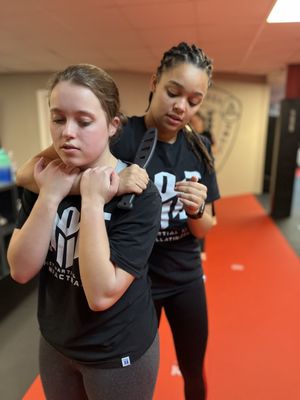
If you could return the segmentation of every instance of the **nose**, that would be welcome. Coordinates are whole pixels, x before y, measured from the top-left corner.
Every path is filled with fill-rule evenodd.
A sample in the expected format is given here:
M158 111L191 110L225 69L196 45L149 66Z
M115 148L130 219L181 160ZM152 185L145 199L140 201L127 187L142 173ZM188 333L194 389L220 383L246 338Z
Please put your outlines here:
M76 135L76 124L71 121L67 120L63 127L62 134L65 138L74 138Z
M184 112L185 110L186 104L185 99L181 98L183 99L177 99L173 106L174 110L177 114L180 114Z

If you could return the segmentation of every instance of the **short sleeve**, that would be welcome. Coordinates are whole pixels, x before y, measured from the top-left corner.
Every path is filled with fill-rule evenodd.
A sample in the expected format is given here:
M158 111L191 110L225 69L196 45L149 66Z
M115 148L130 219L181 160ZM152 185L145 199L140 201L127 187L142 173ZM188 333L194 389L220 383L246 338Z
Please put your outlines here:
M132 210L120 210L116 209L112 216L110 227L108 232L111 254L111 261L137 278L143 276L147 271L147 263L160 227L161 209L161 199L157 189L151 181L147 188L142 194L135 197Z

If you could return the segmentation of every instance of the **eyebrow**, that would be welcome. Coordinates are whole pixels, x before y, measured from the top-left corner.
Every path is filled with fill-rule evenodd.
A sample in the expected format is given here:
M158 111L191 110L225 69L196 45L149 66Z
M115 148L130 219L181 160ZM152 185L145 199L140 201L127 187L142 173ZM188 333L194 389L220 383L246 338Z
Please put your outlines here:
M79 110L74 114L80 114L87 115L93 117L94 115L94 114L88 111L84 110ZM54 113L56 112L60 113L64 113L64 111L56 107L52 107L54 108L50 108L50 113Z
M174 80L169 80L168 82L169 84L173 84L181 88L181 89L185 89L183 85L182 85L178 82ZM195 95L204 96L204 93L196 91L193 94Z

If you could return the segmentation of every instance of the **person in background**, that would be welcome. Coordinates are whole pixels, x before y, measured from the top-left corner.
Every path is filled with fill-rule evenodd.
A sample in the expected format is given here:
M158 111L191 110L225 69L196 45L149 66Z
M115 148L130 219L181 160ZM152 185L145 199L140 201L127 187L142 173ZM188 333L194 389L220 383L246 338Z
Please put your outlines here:
M149 259L149 273L152 283L152 294L159 321L164 310L172 332L178 362L184 381L185 400L204 400L206 396L206 384L203 370L208 334L207 306L201 258L201 240L214 225L213 203L220 197L208 140L187 126L193 116L198 110L205 97L212 79L212 62L202 49L193 44L182 42L166 51L157 69L151 76L149 102L145 115L130 117L123 127L122 135L111 147L112 153L116 156L132 162L145 130L151 127L157 128L158 140L152 159L147 167L148 174L159 190L162 203L160 229ZM17 177L19 184L23 185L33 183L32 173L33 165L37 158L28 161L19 171ZM41 153L47 157L55 157L51 148Z
M191 120L189 124L194 131L205 136L209 140L213 156L216 152L216 141L215 137L211 131L207 127L207 125L205 119L203 115L199 110L191 119Z
M119 93L116 85L110 76L100 68L86 64L71 65L53 76L49 91L50 127L53 145L58 157L46 164L42 158L34 165L34 178L39 190L38 195L25 189L17 225L8 248L8 258L12 279L24 284L39 273L38 321L41 333L39 357L40 373L45 395L48 400L81 400L152 399L159 363L159 347L157 331L157 319L151 296L147 262L159 228L161 205L159 193L152 183L135 199L134 207L129 211L118 208L119 171L126 168L126 164L111 153L109 145L110 139L116 134L125 118L120 112ZM75 182L79 183L79 195L68 195Z
M196 132L204 136L209 140L210 148L210 153L212 157L215 153L216 143L213 135L211 131L207 129L206 128L205 118L204 117L199 110L192 117L188 126L187 125L187 129L189 129L189 127ZM203 261L207 261L207 255L205 245L205 238L201 239L201 257ZM214 224L216 224L216 217L214 208L213 206L212 212L213 210L214 220Z

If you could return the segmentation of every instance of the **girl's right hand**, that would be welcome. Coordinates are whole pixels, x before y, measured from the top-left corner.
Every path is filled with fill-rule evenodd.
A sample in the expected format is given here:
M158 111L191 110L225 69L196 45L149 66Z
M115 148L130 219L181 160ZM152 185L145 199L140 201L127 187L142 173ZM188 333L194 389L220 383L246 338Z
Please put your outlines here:
M34 167L34 177L40 191L40 194L47 196L47 198L51 199L59 203L64 197L68 195L73 184L80 171L77 167L66 166L60 159L52 160L47 165L41 157Z

